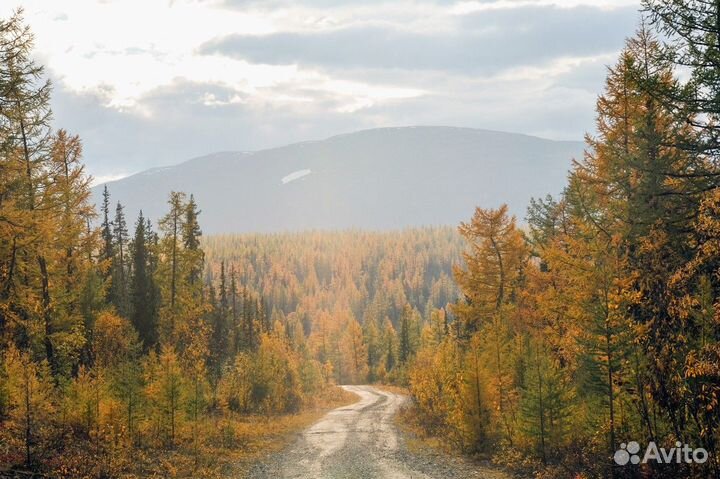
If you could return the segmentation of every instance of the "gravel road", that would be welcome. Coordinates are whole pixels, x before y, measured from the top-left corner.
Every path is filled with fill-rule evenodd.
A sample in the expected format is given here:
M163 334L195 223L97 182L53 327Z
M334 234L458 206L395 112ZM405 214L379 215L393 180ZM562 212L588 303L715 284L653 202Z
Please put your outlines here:
M333 410L304 432L296 442L280 453L269 456L250 470L250 478L257 479L441 479L464 478L503 479L507 476L498 471L462 460L430 452L409 452L393 423L393 417L405 399L404 396L380 390L370 386L342 386L347 390L357 394L361 400L353 404Z

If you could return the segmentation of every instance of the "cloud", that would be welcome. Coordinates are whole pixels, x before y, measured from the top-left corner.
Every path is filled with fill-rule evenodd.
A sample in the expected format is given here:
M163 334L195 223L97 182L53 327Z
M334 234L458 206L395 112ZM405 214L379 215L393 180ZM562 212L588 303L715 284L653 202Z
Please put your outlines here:
M263 8L272 9L294 7L324 9L354 6L355 7L369 5L374 7L383 6L394 3L403 3L406 7L421 4L433 6L453 7L453 11L461 13L471 11L497 9L517 8L529 5L553 5L561 7L573 7L581 5L585 5L606 8L614 8L626 6L637 6L638 2L634 0L441 0L407 1L403 2L384 0L221 0L221 5L228 7L243 9L252 8Z
M236 94L233 90L215 85L180 81L171 85L160 87L142 97L139 101L157 114L150 116L139 115L132 111L123 111L103 106L102 98L92 93L80 93L66 89L61 83L55 85L52 103L55 124L81 136L84 146L84 159L89 173L97 177L120 177L152 167L170 165L213 152L235 150L257 150L310 139L321 139L334 134L376 126L366 116L350 115L333 110L335 99L317 91L308 104L282 108L225 101ZM206 101L208 93L221 101L214 105L208 105Z
M234 34L210 41L201 47L200 52L209 55L218 54L255 63L337 69L360 68L420 70L433 70L471 74L493 74L504 69L522 66L542 64L559 57L596 55L619 50L624 36L633 31L636 22L634 11L626 8L607 10L583 6L570 8L526 6L522 8L481 11L461 16L453 30L440 32L424 33L404 30L393 25L368 25L317 32L286 32L263 35Z

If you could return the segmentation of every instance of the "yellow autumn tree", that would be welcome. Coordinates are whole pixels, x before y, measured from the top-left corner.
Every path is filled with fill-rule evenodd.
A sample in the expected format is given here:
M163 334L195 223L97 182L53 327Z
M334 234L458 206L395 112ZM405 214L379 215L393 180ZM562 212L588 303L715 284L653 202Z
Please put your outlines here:
M28 466L33 466L47 451L47 441L52 436L54 427L54 417L57 407L55 389L52 382L49 365L45 360L39 363L34 362L28 353L21 351L11 344L5 352L3 360L8 401L6 405L8 420L3 422L4 426L0 435L4 437L13 453L14 463L24 463Z
M353 318L349 318L344 327L345 329L340 340L340 382L343 384L357 384L366 382L368 373L368 355L367 346L364 341L362 329L357 321Z
M508 215L507 206L503 205L498 210L477 208L471 222L460 224L459 231L468 243L468 251L464 254L465 268L456 267L455 276L464 298L452 308L461 324L460 338L471 343L471 350L488 369L492 384L490 398L495 415L493 419L502 431L502 437L512 442L517 394L517 385L512 377L512 351L515 332L511 320L515 310L514 298L520 286L521 275L528 253L522 234L517 227L515 218Z

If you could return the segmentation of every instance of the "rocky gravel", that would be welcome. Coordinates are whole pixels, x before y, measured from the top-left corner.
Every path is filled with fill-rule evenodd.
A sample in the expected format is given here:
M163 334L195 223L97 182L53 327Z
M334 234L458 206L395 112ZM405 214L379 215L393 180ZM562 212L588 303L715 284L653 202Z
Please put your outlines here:
M468 461L462 458L449 456L433 450L409 450L393 422L393 417L405 400L404 396L369 386L344 386L345 389L358 395L360 400L354 404L333 410L307 430L291 445L279 453L270 455L250 468L249 478L256 479L450 479L456 478L507 479L505 474L493 468Z

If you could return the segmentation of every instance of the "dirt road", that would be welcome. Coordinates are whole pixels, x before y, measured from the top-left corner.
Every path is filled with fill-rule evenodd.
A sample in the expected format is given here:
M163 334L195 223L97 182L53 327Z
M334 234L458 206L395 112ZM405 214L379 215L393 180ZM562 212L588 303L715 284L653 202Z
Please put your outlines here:
M502 478L503 474L471 465L461 460L435 455L418 454L407 451L393 423L393 417L404 400L403 396L380 390L370 386L344 386L345 389L358 395L361 400L351 405L333 410L304 432L298 440L284 451L253 467L250 474L251 478L283 479L287 478L308 479L397 479Z

